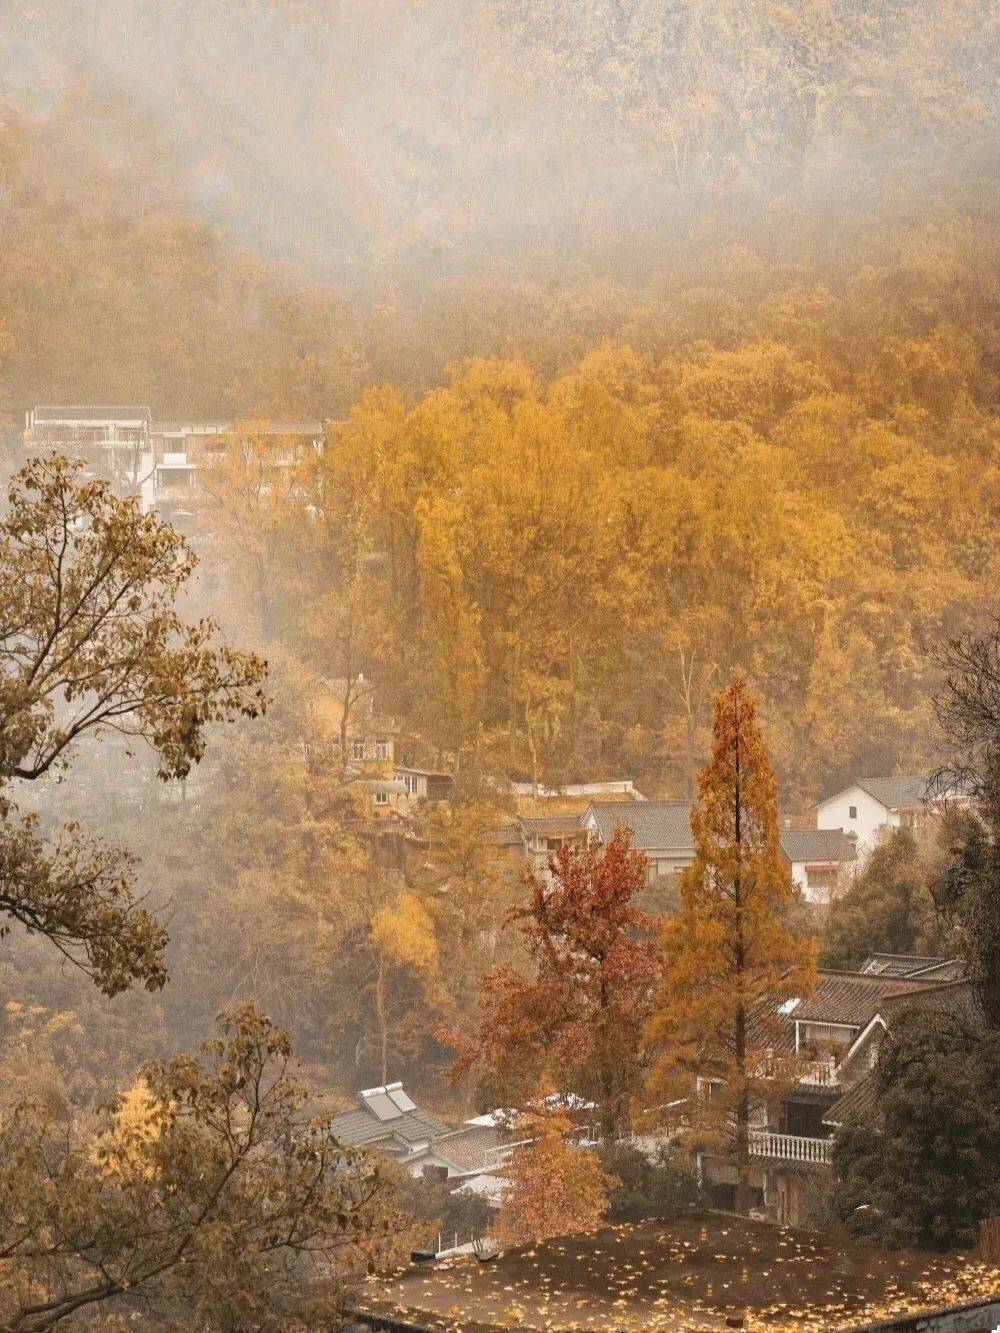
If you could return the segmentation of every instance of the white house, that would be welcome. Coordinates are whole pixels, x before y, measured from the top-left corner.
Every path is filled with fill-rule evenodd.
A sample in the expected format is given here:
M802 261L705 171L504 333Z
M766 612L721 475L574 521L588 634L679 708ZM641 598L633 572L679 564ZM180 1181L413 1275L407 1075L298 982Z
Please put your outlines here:
M817 829L841 830L854 839L859 858L863 859L890 829L902 827L912 827L945 802L957 797L930 795L929 780L926 776L859 778L851 786L816 805Z
M822 903L829 901L829 895L842 873L851 873L856 856L855 842L840 829L803 829L787 827L781 831L780 837L782 850L790 864L793 881L799 886L807 902Z
M110 480L122 495L140 495L145 509L152 491L155 461L151 435L151 411L147 405L69 406L37 406L26 413L23 446L26 453L33 454L55 449L72 457L81 457L100 474Z
M520 799L555 798L592 799L612 799L641 801L646 799L636 787L632 779L619 779L608 781L598 781L568 784L558 788L538 785L530 782L511 782L510 788L514 796Z

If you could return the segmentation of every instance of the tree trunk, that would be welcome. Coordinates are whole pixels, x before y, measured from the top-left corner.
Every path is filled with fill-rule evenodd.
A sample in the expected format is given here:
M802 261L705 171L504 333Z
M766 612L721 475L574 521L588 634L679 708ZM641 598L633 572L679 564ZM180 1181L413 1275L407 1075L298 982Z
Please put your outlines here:
M384 978L385 962L380 955L378 966L375 991L376 1009L380 1033L380 1081L383 1086L388 1082L388 1028L385 1003Z
M750 1212L749 1142L750 1102L747 1081L747 1041L745 1008L740 1004L735 1013L734 1042L735 1072L740 1084L740 1090L736 1108L735 1151L737 1168L736 1211L743 1216ZM746 958L742 916L742 809L740 735L740 717L734 718L734 764L735 782L734 841L737 853L736 871L734 879L735 937L734 956L736 975L741 985L746 968Z
M607 981L602 977L600 989L600 1001L602 1016L599 1080L600 1090L599 1124L602 1143L606 1146L614 1143L618 1136L618 1119L614 1096L614 1079L612 1073L605 1018L609 1005Z
M750 1211L749 1149L750 1101L745 1078L746 1050L746 1027L745 1012L741 1006L736 1015L736 1055L740 1067L741 1091L736 1108L735 1151L737 1170L736 1211L745 1217Z

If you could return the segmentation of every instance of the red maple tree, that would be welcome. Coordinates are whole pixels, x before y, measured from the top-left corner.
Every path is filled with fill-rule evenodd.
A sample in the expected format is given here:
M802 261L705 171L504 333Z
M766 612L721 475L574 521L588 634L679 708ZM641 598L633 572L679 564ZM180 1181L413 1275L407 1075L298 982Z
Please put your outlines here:
M505 967L485 977L481 989L482 1018L476 1040L465 1048L448 1073L454 1082L475 1070L483 1100L509 1107L524 1106L545 1082L565 1093L575 1093L596 1103L601 1137L610 1143L628 1126L633 1098L641 1089L652 1060L645 1036L661 974L661 956L653 919L635 906L634 898L645 886L647 858L631 846L631 832L617 828L607 847L576 850L565 845L550 859L547 875L528 875L529 903L510 915L520 930L533 973L528 976Z

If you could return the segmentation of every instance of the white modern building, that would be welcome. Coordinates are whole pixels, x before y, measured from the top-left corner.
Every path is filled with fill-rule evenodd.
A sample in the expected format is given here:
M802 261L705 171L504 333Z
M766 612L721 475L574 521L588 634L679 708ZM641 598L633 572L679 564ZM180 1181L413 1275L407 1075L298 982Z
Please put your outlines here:
M33 454L55 450L68 456L82 458L94 474L110 480L121 494L142 496L145 505L152 495L155 473L154 451L151 436L151 410L146 405L44 405L32 408L26 414L23 446L26 453Z

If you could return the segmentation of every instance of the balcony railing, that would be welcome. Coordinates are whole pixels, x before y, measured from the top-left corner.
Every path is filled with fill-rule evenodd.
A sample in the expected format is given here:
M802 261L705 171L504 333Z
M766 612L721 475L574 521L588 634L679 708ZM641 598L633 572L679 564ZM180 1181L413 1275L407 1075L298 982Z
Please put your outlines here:
M798 1081L801 1085L824 1087L835 1087L840 1083L836 1062L833 1056L829 1058L811 1061L803 1067L798 1077Z
M789 1161L826 1165L830 1164L831 1139L810 1138L767 1131L750 1131L750 1151L753 1156Z

